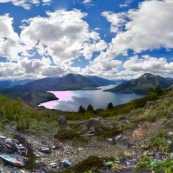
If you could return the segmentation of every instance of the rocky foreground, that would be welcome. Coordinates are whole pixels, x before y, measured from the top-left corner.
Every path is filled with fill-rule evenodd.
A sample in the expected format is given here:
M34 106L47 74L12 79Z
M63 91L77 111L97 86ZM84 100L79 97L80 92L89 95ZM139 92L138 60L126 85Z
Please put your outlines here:
M82 140L75 144L72 139L61 140L56 138L56 131L45 131L34 134L27 132L17 132L12 126L6 126L6 130L11 134L11 137L5 135L1 132L0 139L0 171L3 173L37 173L62 172L70 168L91 156L91 157L101 158L102 164L97 170L93 170L102 173L132 173L137 172L146 173L152 171L145 166L138 170L139 163L142 157L146 157L151 158L156 166L158 160L163 161L167 159L173 160L173 155L172 151L173 145L173 132L168 130L167 135L169 139L166 140L169 152L164 151L161 147L157 150L153 150L150 140L157 132L165 129L165 123L169 123L170 119L162 118L153 123L147 122L141 123L136 127L132 129L128 129L114 136L101 139L97 136L97 128L104 128L99 125L113 126L113 122L109 120L94 118L87 121L75 122L75 125L80 126L84 133L80 134ZM58 123L64 131L74 129L74 123L72 127L64 118ZM125 119L120 121L125 124L129 122ZM70 172L78 173L71 170ZM87 143L83 143L86 139ZM90 173L92 172L92 167L91 169ZM81 171L81 173L86 171Z
M114 109L96 114L94 114L99 112L77 114L81 118L74 120L75 116L71 117L63 114L62 112L57 112L53 111L51 115L49 111L42 109L38 111L25 105L20 100L13 102L3 97L1 99L1 105L0 126L0 172L5 173L137 173L173 173L173 90L171 90L160 96L155 100L145 102L144 106L135 105L136 101ZM149 98L152 94L142 99L136 103L144 104L145 99ZM85 118L89 115L93 115L97 118ZM22 116L24 113L25 117Z

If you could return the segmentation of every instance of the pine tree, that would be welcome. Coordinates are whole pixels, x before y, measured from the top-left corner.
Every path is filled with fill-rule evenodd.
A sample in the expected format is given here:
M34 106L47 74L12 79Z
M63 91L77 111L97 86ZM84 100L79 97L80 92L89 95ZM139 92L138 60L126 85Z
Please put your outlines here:
M86 110L85 109L81 104L78 111L80 113L85 113Z
M89 104L87 108L88 113L89 112L93 112L94 110L93 106L90 104Z
M162 95L162 91L163 92L159 85L157 85L157 88L156 86L155 91L159 96Z
M113 109L113 105L111 101L109 104L108 102L107 109L109 110Z

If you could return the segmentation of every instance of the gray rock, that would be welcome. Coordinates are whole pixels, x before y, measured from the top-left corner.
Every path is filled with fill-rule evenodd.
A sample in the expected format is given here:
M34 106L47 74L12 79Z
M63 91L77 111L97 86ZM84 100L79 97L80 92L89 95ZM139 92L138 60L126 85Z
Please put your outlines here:
M173 136L173 132L171 131L166 134L169 136Z
M22 156L15 154L0 154L0 158L1 158L7 162L15 166L20 166L21 167L25 166L25 164L26 158Z
M87 130L95 130L98 126L101 119L101 117L97 117L99 118L90 118L87 123Z
M73 166L72 165L72 163L68 160L64 159L66 160L61 161L60 164L61 166L65 168Z
M67 125L67 121L63 115L61 115L58 119L58 124L61 125Z
M117 140L116 141L116 146L120 148L124 149L128 148L129 144L128 143L125 139L119 139Z
M122 134L119 135L118 134L115 138L115 142L116 141L120 139L122 139Z
M43 147L40 149L41 152L49 154L50 152L51 154L51 149Z

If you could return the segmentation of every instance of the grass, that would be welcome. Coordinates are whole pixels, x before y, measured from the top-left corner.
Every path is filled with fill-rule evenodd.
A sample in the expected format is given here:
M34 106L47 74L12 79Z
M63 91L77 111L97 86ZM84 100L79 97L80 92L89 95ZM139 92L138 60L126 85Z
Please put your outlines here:
M135 165L135 170L138 171L145 169L147 169L153 171L155 173L172 173L173 171L173 160L172 160L168 158L161 160L150 158L145 158L143 159Z
M62 140L70 140L74 138L79 138L81 134L81 132L79 131L77 131L73 129L66 129L62 128L64 129L59 129L55 135L53 136L57 139Z
M168 142L168 140L172 141L173 139L173 137L168 135L168 133L167 135L168 131L162 131L152 137L150 140L150 145L152 148L153 149L156 151L160 151L169 153L169 152L173 151L173 145L169 145Z

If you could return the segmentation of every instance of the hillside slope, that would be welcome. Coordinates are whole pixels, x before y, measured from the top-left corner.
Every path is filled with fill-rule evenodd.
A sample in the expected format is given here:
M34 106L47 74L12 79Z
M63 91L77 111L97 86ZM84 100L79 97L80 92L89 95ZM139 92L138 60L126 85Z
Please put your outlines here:
M79 74L67 74L66 76L53 78L47 78L36 80L21 86L21 85L10 88L12 90L22 91L29 92L48 91L63 90L67 90L92 89L97 89L95 88L104 85L114 84L114 82L109 80L97 77L91 77L83 76Z
M169 89L151 101L151 96L157 93L151 93L145 97L120 106L116 106L112 109L91 111L79 113L67 113L54 110L47 110L43 108L36 109L23 104L21 100L13 101L4 97L0 96L0 116L1 137L2 145L0 153L10 154L12 149L4 148L5 137L10 138L18 139L25 147L27 144L31 147L26 157L33 162L26 162L26 167L17 167L0 162L1 172L29 172L27 173L40 172L46 169L48 173L83 173L90 172L115 173L121 172L122 173L152 173L150 172L161 173L172 172L173 159L172 161L173 145L172 143L173 139L173 89ZM59 166L64 159L70 160L72 164L68 169L64 166ZM145 100L145 104L135 107L132 105ZM40 151L43 145L49 152L45 154ZM38 155L32 156L32 151ZM64 119L66 121L58 121ZM50 146L52 149L48 150Z
M149 90L150 88L154 88L159 85L161 89L162 88L166 88L170 87L173 83L173 79L168 78L164 78L160 76L151 74L149 73L147 73L136 79L131 80L123 83L109 90L109 91L121 93L129 93L146 94Z

